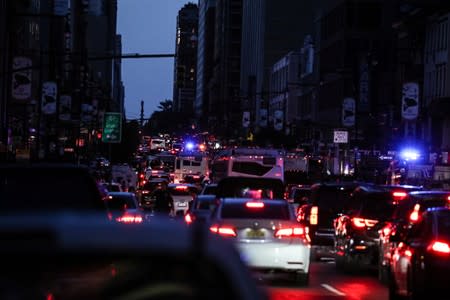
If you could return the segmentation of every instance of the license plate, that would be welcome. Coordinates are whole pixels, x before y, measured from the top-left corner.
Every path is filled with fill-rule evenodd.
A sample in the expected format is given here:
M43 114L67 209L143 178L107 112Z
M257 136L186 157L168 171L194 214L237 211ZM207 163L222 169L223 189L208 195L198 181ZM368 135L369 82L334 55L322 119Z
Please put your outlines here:
M179 204L178 202L178 207L186 207L187 206L187 202L180 202Z
M246 238L253 239L257 239L264 238L264 232L261 230L249 230L246 235L248 237Z

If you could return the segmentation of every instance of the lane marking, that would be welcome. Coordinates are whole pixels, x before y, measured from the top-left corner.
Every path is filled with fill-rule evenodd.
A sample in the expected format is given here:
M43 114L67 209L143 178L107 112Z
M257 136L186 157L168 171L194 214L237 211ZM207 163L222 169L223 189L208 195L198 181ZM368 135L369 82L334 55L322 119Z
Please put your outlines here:
M321 286L330 291L340 296L345 296L346 294L342 292L327 284L321 284Z

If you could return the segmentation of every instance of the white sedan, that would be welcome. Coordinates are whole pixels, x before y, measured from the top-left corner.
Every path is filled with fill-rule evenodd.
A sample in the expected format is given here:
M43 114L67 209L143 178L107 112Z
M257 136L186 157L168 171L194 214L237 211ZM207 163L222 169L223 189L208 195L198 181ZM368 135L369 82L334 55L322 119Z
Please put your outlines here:
M212 216L210 231L234 240L244 262L252 269L259 271L285 272L291 274L293 279L301 285L308 285L309 280L310 252L311 247L307 229L296 220L294 211L288 202L284 200L259 200L243 198L223 198Z

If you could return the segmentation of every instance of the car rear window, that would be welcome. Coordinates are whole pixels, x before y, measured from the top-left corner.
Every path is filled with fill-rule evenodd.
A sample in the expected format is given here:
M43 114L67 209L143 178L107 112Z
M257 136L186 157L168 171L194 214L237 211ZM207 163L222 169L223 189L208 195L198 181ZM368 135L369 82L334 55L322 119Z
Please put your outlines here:
M350 195L354 188L345 188L332 187L328 188L319 189L316 193L314 204L322 207L326 207L331 208L335 210L342 210L348 201Z
M108 207L113 210L123 210L125 207L129 209L136 209L136 203L133 198L132 196L118 195L110 195L110 197L107 202L108 203Z
M221 212L221 217L224 218L247 219L277 219L288 220L290 217L289 212L289 208L285 202L280 201L280 203L264 203L264 207L260 208L249 208L246 206L246 202L232 203L224 203Z
M387 217L391 215L396 207L390 193L380 192L382 193L369 193L364 195L361 206L360 215L366 217L378 218Z

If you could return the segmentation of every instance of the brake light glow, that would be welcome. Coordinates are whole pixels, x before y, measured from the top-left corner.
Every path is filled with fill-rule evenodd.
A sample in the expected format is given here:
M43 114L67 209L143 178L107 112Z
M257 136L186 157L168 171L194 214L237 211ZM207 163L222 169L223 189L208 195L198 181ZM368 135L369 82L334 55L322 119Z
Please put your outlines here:
M363 228L367 226L368 227L373 227L378 221L376 220L360 218L352 218L352 224L357 228Z
M392 194L396 201L397 200L403 200L407 195L407 193L403 191L394 191Z
M441 254L450 254L450 247L448 243L440 241L433 241L429 248L430 249L435 252Z
M295 227L291 228L281 228L275 231L274 236L278 238L289 237L304 237L305 235L305 229L302 227Z
M415 204L414 208L409 217L410 222L417 222L419 219L420 204Z
M318 223L318 208L317 206L313 206L311 209L310 216L310 224L313 225L317 225Z
M179 190L184 190L188 189L188 187L184 185L179 185L174 187L176 188L174 189Z
M116 218L116 221L123 223L142 223L143 220L141 216L127 215L126 215Z
M190 224L194 221L193 220L190 214L188 214L190 213L186 214L184 220L185 218L185 222L188 224Z
M246 202L246 207L249 208L264 208L264 203L262 202Z
M224 236L230 236L235 237L236 235L236 233L234 229L233 228L224 226L225 227L214 226L214 225L210 227L210 231Z

